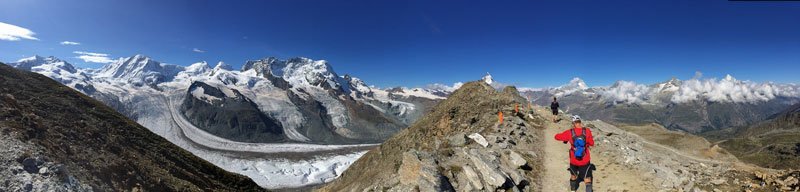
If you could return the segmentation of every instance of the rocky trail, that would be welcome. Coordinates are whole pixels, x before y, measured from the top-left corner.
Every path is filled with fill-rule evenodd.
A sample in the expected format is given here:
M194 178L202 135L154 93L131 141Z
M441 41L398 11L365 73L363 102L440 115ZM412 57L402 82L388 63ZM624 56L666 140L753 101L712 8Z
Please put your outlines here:
M569 172L566 170L569 165L568 154L569 145L563 143L555 140L553 136L571 127L569 120L563 120L558 123L550 121L545 121L544 140L544 167L545 171L542 184L542 191L569 191ZM593 180L593 189L596 191L656 191L653 186L648 184L651 182L641 177L641 173L638 173L630 169L614 163L610 156L606 155L596 148L592 148L592 162L596 165L597 169L593 174L595 178ZM537 108L536 113L544 117L548 117L548 111L541 108ZM596 146L603 145L597 139L595 135ZM586 190L583 183L578 191Z
M596 145L591 149L592 162L597 168L593 173L594 191L691 191L695 192L712 191L797 191L800 187L797 179L800 172L788 170L784 171L763 168L740 162L733 157L726 156L727 153L715 146L696 146L691 149L679 149L652 141L644 137L598 120L584 120L584 126L591 128ZM544 153L542 191L569 191L568 179L569 175L566 169L568 165L568 145L555 140L552 136L571 127L568 116L563 114L561 122L545 121L543 133ZM542 117L552 117L548 109L536 108L535 114ZM582 184L578 191L584 191L586 187Z
M548 109L537 106L532 114L517 113L518 104L526 102L513 87L507 87L500 93L484 82L471 82L464 85L446 100L439 104L425 117L360 158L335 181L315 189L322 191L569 191L568 146L553 139L554 135L571 127L569 120L553 123ZM614 125L597 120L584 120L584 126L590 128L594 137L595 145L591 150L592 163L597 166L593 176L593 187L595 191L681 191L685 192L734 191L790 191L800 189L797 179L800 171L779 171L762 169L741 163L722 149L699 137L646 126L632 127L625 125ZM578 191L585 191L583 184ZM560 118L567 119L567 113Z

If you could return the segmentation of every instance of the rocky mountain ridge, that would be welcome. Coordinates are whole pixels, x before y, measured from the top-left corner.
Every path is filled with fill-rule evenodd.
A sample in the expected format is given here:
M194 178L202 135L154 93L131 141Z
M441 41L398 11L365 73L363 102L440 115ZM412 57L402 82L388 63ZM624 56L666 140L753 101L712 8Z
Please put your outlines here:
M506 190L525 190L538 189L540 184L537 172L541 169L539 162L541 151L534 146L540 141L539 128L522 116L507 115L500 123L497 115L498 111L512 111L514 104L525 103L513 87L507 88L501 93L483 81L468 82L439 104L426 116L366 154L352 165L339 179L319 189L321 191L361 191L366 190L389 191L483 191Z

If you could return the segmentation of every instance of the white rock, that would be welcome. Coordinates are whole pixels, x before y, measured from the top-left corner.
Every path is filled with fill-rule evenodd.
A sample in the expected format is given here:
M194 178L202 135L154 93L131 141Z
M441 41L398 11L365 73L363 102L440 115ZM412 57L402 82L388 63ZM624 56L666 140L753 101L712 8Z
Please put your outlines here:
M481 135L477 133L474 133L468 136L468 138L470 138L477 142L479 144L484 147L487 147L488 145L488 141Z
M463 166L462 168L465 175L468 180L470 185L475 189L479 189L477 190L483 189L483 186L476 172L469 166Z
M726 183L727 180L724 178L719 178L721 179L712 180L711 183L715 185L720 185Z
M513 151L508 151L510 152L508 157L509 157L510 162L515 166L518 167L520 167L526 164L527 163L525 159L519 154Z
M490 186L495 188L503 185L506 180L505 176L498 173L496 169L491 167L478 157L474 154L469 156L470 159L473 163L477 169L477 171L481 173L482 179Z

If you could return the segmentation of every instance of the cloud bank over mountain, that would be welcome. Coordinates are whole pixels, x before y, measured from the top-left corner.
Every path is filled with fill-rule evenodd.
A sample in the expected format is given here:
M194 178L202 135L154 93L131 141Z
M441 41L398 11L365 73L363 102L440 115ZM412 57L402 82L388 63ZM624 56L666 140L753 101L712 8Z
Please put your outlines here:
M609 86L603 86L589 87L582 79L575 77L568 84L553 88L519 88L523 91L542 91L547 92L557 97L562 97L577 94L596 96L600 99L615 103L650 104L663 101L657 98L668 98L667 102L678 103L685 103L695 101L728 102L739 103L755 103L767 101L780 97L800 98L800 86L795 84L782 84L771 82L759 83L747 80L739 80L728 74L723 79L711 78L703 78L699 73L691 79L683 80L673 79L660 83L650 85L637 83L633 81L620 80Z
M672 98L672 101L677 103L690 101L700 99L705 99L716 102L747 102L752 103L762 101L767 101L779 97L796 97L800 96L800 92L797 85L789 84L777 84L769 82L763 83L754 83L756 82L738 80L729 75L722 79L693 79L684 81L676 93Z

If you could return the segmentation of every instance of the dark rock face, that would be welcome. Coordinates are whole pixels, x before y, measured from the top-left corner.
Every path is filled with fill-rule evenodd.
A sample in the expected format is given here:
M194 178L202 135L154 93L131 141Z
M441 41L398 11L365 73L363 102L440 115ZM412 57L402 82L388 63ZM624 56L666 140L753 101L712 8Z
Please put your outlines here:
M307 100L302 98L291 91L287 92L290 101L296 105L300 112L306 119L302 127L297 130L299 132L315 142L326 143L342 143L353 142L355 141L346 139L334 133L335 128L329 115L327 115L327 109L319 102L311 99ZM299 91L304 92L300 88Z
M218 136L236 141L247 142L277 142L286 140L283 134L283 128L277 120L265 114L259 110L257 105L237 91L233 89L230 90L234 95L227 94L218 88L202 82L194 82L189 88L180 110L189 121L199 128ZM199 98L194 94L202 94L216 99ZM194 91L198 92L193 94Z
M343 144L356 143L370 143L381 142L406 126L397 120L390 119L383 115L372 107L354 100L348 96L342 95L340 97L334 92L330 90L329 94L336 96L348 110L347 111L350 121L347 125L349 135L343 135L336 132L337 131L326 108L318 101L311 99L305 99L290 91L287 93L290 100L299 110L306 120L302 126L297 131L301 133L316 143L339 143ZM298 89L301 93L306 94L302 89Z
M407 126L399 120L390 118L385 115L381 114L381 112L366 104L357 101L348 96L340 100L348 110L348 112L352 122L348 128L352 132L356 134L351 135L365 142L375 143L380 142L390 137Z

